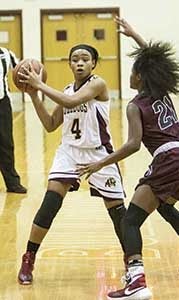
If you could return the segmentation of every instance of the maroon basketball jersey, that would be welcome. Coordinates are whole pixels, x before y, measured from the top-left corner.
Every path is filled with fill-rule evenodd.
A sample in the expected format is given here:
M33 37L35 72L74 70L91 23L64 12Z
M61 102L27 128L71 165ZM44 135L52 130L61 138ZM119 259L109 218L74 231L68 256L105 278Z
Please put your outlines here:
M153 154L156 149L160 146L166 143L174 141L179 141L179 123L177 115L173 104L171 98L167 94L163 98L153 99L150 97L143 94L139 94L129 103L133 103L138 106L141 114L141 118L143 127L143 136L142 140L144 144L150 153Z

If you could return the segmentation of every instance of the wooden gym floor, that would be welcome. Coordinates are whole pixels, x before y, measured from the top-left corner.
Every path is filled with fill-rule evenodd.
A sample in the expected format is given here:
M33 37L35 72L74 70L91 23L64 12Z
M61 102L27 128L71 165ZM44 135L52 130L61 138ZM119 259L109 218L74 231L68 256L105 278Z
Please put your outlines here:
M104 300L108 291L121 287L120 279L124 272L122 252L102 200L98 198L90 198L86 181L84 181L79 191L74 193L68 193L63 206L55 220L38 253L34 273L34 282L32 286L22 286L17 283L17 275L21 261L21 256L25 250L33 218L42 200L46 188L48 171L56 148L60 140L60 134L59 129L53 133L45 133L35 113L31 103L26 102L22 111L14 113L14 131L16 166L22 178L22 183L28 187L28 193L24 195L6 193L2 178L0 178L0 300ZM171 227L155 212L148 219L142 228L144 243L144 260L148 284L153 292L155 300L174 300L179 299L179 239ZM150 161L150 157L146 150L143 149L120 164L127 196L126 205L129 201L138 178L143 175ZM127 129L125 111L127 102L123 101L121 110L114 102L111 109L111 126L115 147L119 147L127 138ZM179 203L175 206L179 208Z

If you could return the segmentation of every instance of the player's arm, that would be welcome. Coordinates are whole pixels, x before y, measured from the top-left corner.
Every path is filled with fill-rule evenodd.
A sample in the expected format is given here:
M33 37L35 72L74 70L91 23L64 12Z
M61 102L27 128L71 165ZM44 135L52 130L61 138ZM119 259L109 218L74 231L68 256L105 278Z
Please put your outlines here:
M57 105L52 113L53 114L49 114L45 107L43 103L40 99L37 92L35 90L28 94L31 96L32 102L39 118L41 122L47 131L49 132L53 131L59 127L63 122L63 110L62 106L58 105Z
M115 19L114 19L117 24L121 26L120 27L118 31L119 32L129 37L133 38L135 42L139 45L139 47L143 48L143 47L147 46L147 42L143 39L141 35L135 31L133 27L124 19L122 18L118 18L120 17L116 16Z
M82 167L78 168L79 174L82 175L86 173L87 173L87 178L93 173L108 165L115 163L124 159L139 150L141 145L142 137L142 124L140 114L140 112L138 108L135 104L130 103L127 108L128 130L128 139L127 141L122 147L106 157L105 159L101 160L98 162Z
M131 103L129 103L127 107L128 130L128 139L126 143L118 150L106 157L102 163L103 167L110 164L115 163L127 157L136 152L140 149L142 138L142 124L140 114L140 112L138 108L135 104Z
M60 105L67 108L72 108L76 106L89 101L95 98L100 101L107 101L108 99L108 94L106 85L105 81L101 78L100 77L96 77L93 79L86 85L80 88L80 90L70 96L65 94L62 92L55 89L54 89L43 82L42 82L41 78L41 74L39 75L34 71L32 65L29 71L25 66L24 69L26 73L27 74L19 73L19 74L23 79L19 80L22 82L29 84L36 89L39 90L55 102Z
M89 82L88 84L80 88L77 92L70 96L63 93L50 87L41 81L37 87L37 88L51 99L58 104L62 105L64 107L68 108L72 108L77 106L83 103L85 103L95 98L100 101L107 101L108 97L106 85L105 81L99 77L97 77Z

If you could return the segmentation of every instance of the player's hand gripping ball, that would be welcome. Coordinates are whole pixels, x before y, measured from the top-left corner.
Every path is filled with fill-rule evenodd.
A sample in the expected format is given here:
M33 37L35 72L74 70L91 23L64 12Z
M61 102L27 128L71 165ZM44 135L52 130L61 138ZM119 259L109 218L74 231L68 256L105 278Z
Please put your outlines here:
M17 72L24 73L25 73L25 70L21 67L23 66L27 68L27 69L31 69L30 68L29 62L30 63L37 74L39 74L41 69L42 69L42 81L45 82L46 82L47 78L47 73L42 63L35 59L24 59L19 62L13 70L12 76L13 78L14 83L18 89L22 91L23 92L27 92L27 93L35 89L29 85L29 84L18 81L24 78Z

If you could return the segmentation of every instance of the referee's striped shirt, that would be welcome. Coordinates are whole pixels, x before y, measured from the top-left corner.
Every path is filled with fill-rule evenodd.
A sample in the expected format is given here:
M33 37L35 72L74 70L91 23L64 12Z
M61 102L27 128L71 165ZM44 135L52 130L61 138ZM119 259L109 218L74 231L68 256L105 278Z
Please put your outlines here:
M7 77L8 73L10 68L14 68L18 62L18 61L14 53L11 51L5 48L0 47L0 100L4 98L6 96L10 96L9 91Z

